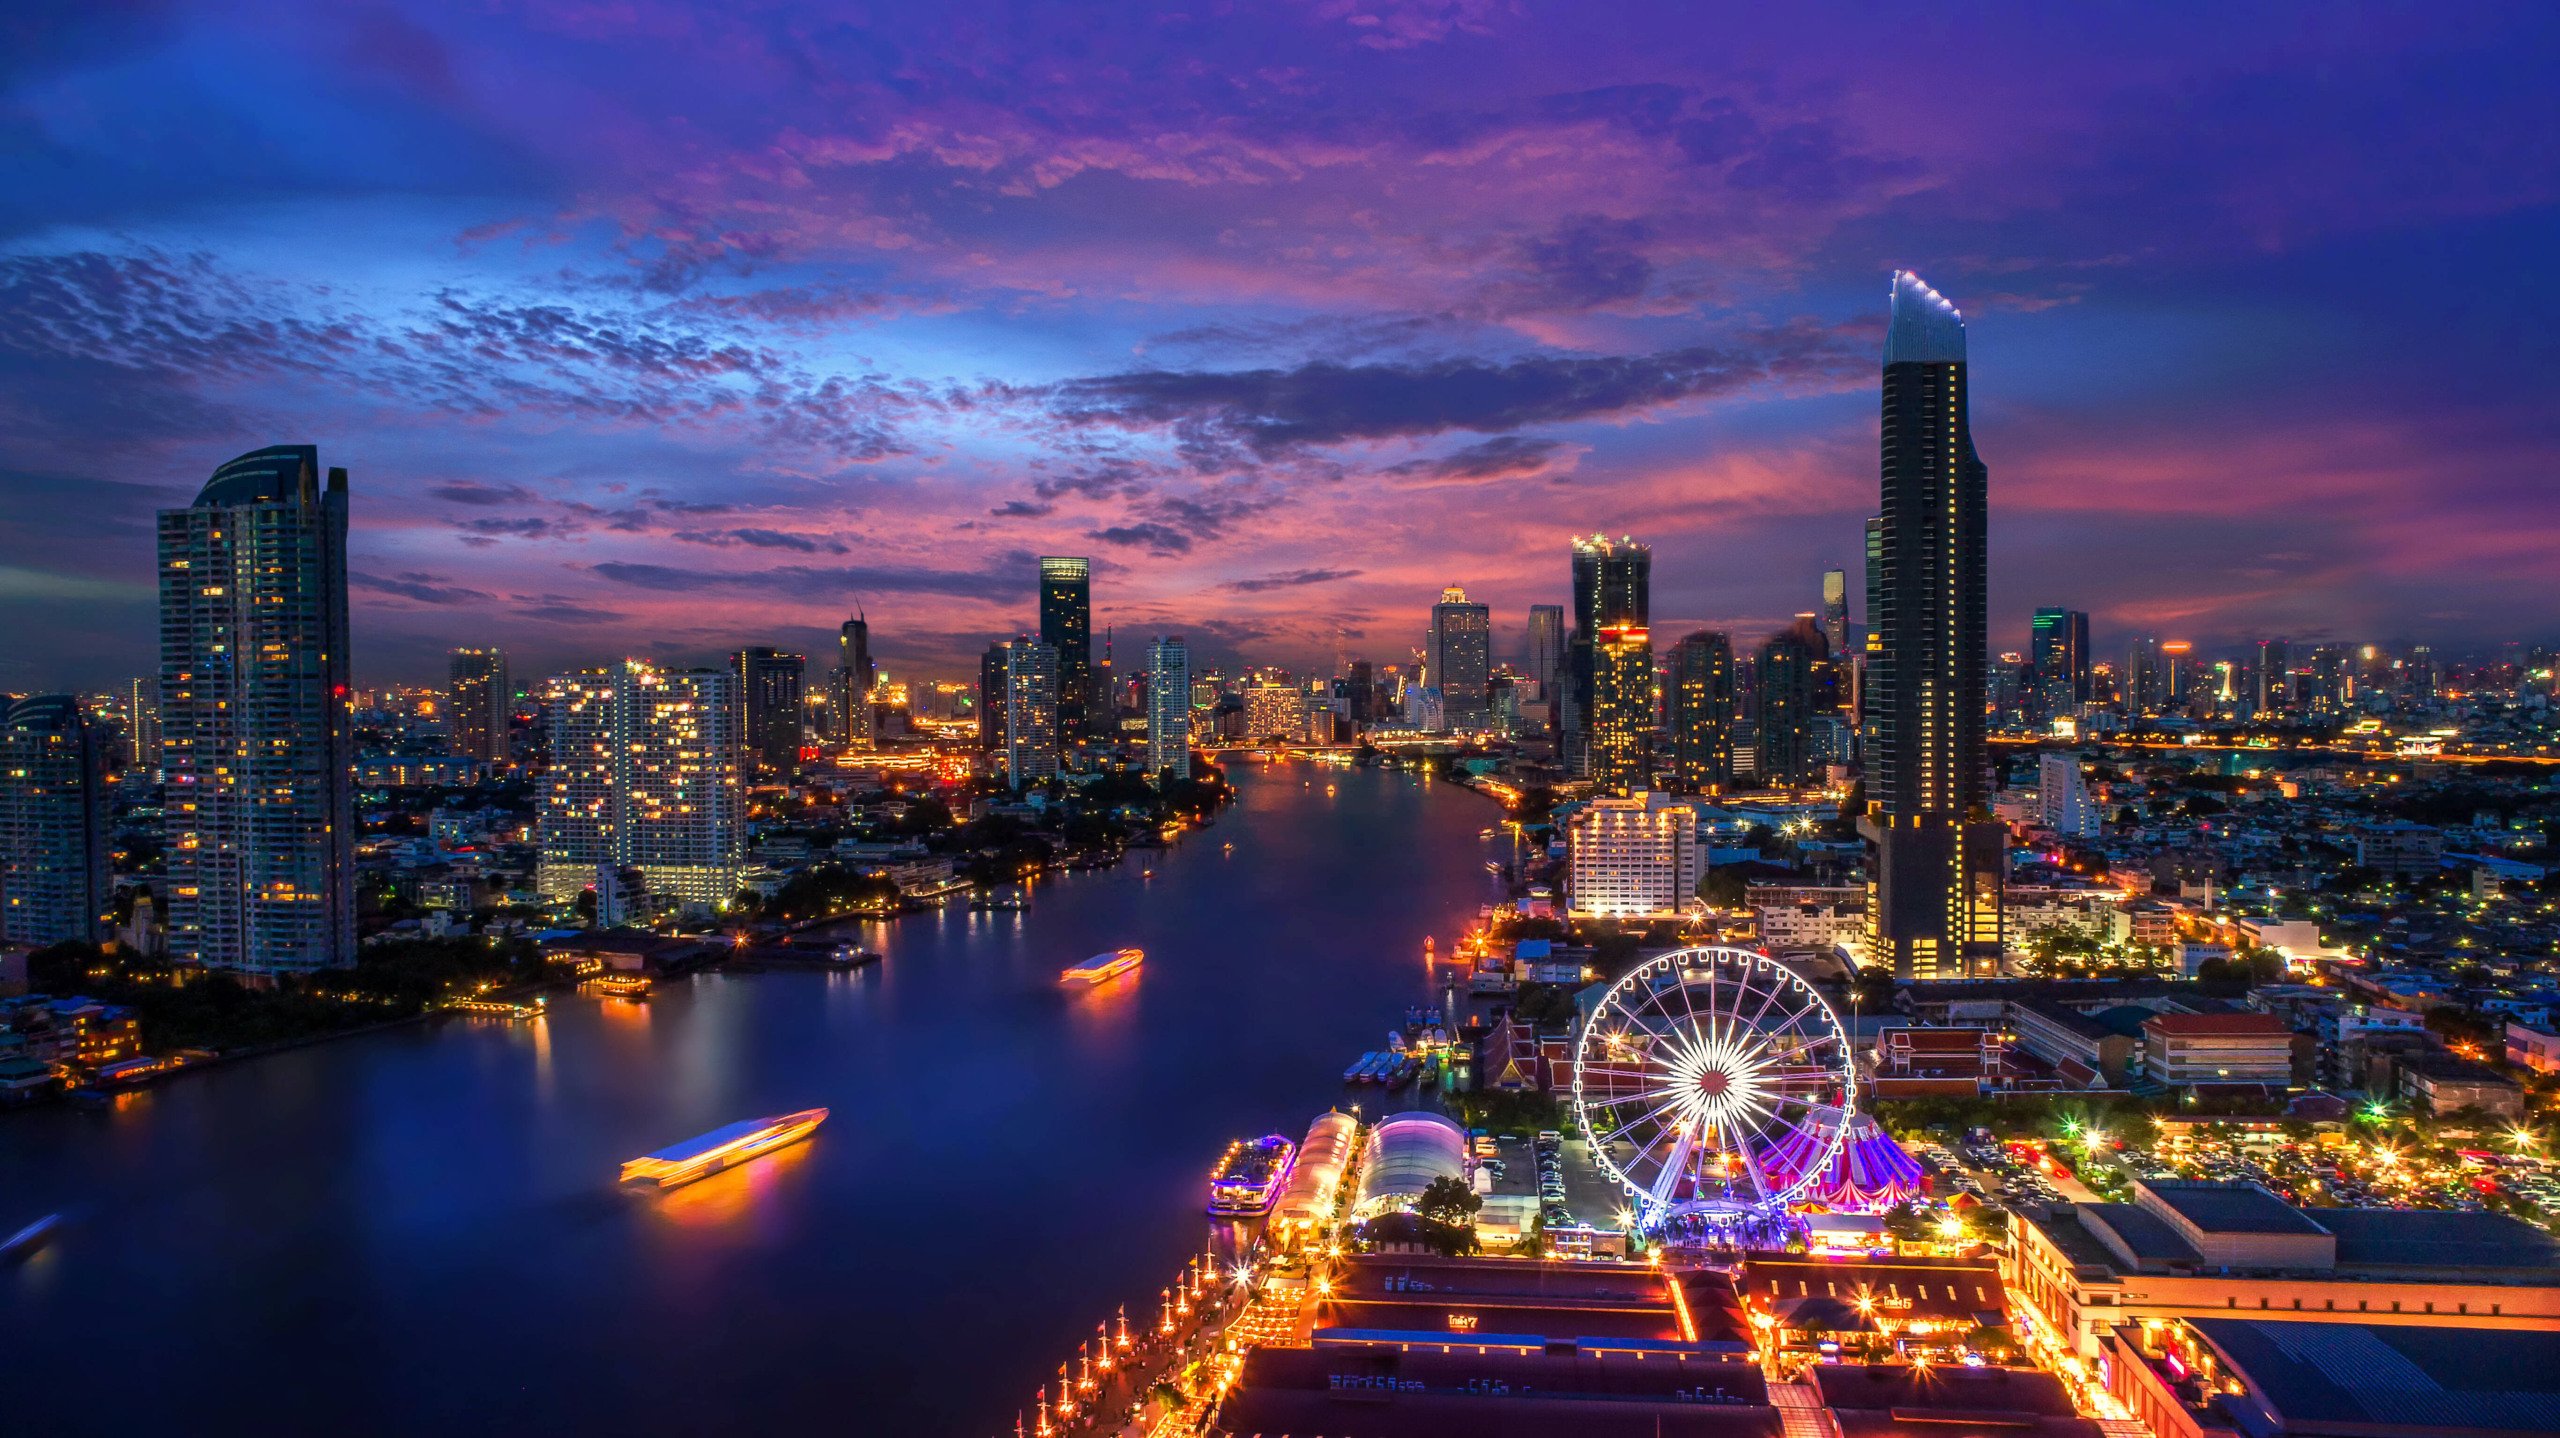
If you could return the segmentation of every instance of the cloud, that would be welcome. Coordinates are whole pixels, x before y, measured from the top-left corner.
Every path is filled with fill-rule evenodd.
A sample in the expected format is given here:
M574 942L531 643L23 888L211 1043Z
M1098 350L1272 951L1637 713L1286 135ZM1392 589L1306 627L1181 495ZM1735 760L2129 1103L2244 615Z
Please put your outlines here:
M491 506L537 501L538 495L520 485L493 486L473 481L459 481L429 487L427 493L432 497L458 504L477 506Z
M845 554L850 552L850 547L838 540L760 528L738 528L729 530L680 532L671 537L684 542L716 546L742 545L758 548L793 551L814 554Z
M353 587L405 598L424 604L443 606L486 603L494 598L484 591L453 584L437 575L417 572L405 572L383 577L353 570L347 577Z
M1192 536L1173 526L1159 522L1147 521L1086 531L1088 537L1114 546L1141 547L1158 556L1186 555L1193 547Z
M649 590L677 592L732 591L861 594L907 594L970 598L986 598L991 586L985 573L898 566L858 566L841 568L789 565L746 573L691 569L636 562L608 561L586 566L594 573L617 584ZM1027 575L1033 571L1030 556L1008 555L1010 567Z
M1357 569L1308 568L1267 574L1254 578L1230 581L1219 587L1228 591L1251 594L1335 582L1360 576L1364 571Z
M1388 474L1447 482L1474 482L1515 477L1542 472L1563 445L1550 438L1514 435L1502 435L1471 444L1443 456L1390 466Z

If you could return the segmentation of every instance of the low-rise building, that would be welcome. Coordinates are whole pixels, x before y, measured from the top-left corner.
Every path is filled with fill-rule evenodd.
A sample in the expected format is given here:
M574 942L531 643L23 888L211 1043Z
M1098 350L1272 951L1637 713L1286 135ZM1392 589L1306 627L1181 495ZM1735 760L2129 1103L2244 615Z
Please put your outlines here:
M2440 1050L2404 1055L2396 1061L2399 1095L2435 1117L2470 1108L2497 1117L2519 1118L2525 1110L2521 1086L2484 1065Z
M2203 1438L2243 1433L2251 1438L2434 1438L2456 1432L2468 1438L2537 1438L2560 1428L2560 1335L2544 1332L2384 1323L2324 1323L2254 1316L2198 1317L2171 1323L2121 1323L2112 1328L2099 1369L2117 1401L2156 1438Z
M2510 1064L2543 1073L2560 1072L2560 1032L2518 1022L2509 1021L2505 1030L2506 1059Z
M2220 1085L2258 1084L2281 1089L2291 1085L2294 1074L2294 1034L2283 1022L2269 1013L2243 1012L2239 1013L2165 1013L2152 1016L2143 1023L2144 1075L2154 1082L2172 1088Z
M2441 831L2431 827L2403 821L2360 826L2354 833L2356 866L2399 877L2426 877L2440 870L2445 846Z

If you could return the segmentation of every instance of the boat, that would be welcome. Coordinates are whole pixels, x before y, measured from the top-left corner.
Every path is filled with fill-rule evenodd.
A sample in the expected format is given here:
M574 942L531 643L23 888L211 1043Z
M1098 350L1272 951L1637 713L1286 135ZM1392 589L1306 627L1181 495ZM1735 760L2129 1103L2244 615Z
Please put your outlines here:
M650 996L653 988L652 980L645 975L626 972L616 972L602 975L586 981L586 986L602 996L637 1001L647 1000Z
M1144 961L1143 949L1130 947L1101 953L1061 971L1060 980L1097 984L1137 968Z
M983 895L973 899L970 904L971 909L979 911L1019 911L1027 908L1024 899L1018 895Z
M41 1217L4 1239L0 1239L0 1262L14 1261L30 1255L45 1243L61 1223L61 1214L53 1213Z
M1364 1054L1343 1072L1342 1079L1345 1084L1361 1082L1367 1068L1376 1056L1374 1051Z
M828 1117L829 1109L815 1108L781 1116L742 1120L622 1164L621 1180L626 1183L645 1183L663 1189L686 1184L739 1165L805 1139Z
M1257 1215L1268 1211L1291 1171L1296 1145L1281 1134L1272 1134L1251 1142L1239 1141L1231 1145L1211 1174L1207 1212L1214 1215Z

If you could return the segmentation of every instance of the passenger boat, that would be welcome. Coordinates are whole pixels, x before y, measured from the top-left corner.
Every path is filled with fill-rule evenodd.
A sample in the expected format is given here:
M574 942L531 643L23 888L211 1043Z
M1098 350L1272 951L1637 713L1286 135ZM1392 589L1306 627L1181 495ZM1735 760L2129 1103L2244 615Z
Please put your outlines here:
M61 1216L57 1213L43 1216L6 1238L0 1240L0 1262L12 1261L29 1255L44 1244L61 1222Z
M1061 971L1061 980L1097 984L1136 968L1144 961L1143 949L1130 947L1101 953Z
M781 1116L739 1121L625 1163L620 1176L624 1183L648 1183L662 1189L680 1186L742 1164L803 1140L827 1118L829 1109L815 1108Z
M638 1001L649 999L653 988L652 980L645 975L626 972L613 972L586 981L586 986L602 996Z
M1214 1215L1257 1215L1268 1211L1290 1172L1296 1146L1282 1134L1272 1134L1251 1142L1241 1141L1231 1144L1211 1174L1207 1212Z
M1347 1084L1365 1081L1365 1077L1370 1067L1378 1057L1377 1051L1370 1051L1365 1053L1342 1073L1342 1081Z

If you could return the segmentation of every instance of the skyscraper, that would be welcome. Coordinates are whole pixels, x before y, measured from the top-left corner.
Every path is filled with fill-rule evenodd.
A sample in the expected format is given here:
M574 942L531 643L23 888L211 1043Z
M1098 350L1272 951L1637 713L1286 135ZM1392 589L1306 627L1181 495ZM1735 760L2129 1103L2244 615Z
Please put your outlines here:
M1523 676L1535 686L1532 696L1524 702L1524 709L1532 710L1540 728L1552 728L1555 722L1555 708L1559 700L1564 677L1566 635L1563 605L1532 605L1528 611Z
M1190 674L1186 643L1181 635L1159 636L1149 647L1147 669L1147 772L1171 779L1188 779L1190 772Z
M1089 709L1092 672L1090 560L1084 557L1041 557L1040 561L1039 636L1056 654L1054 713L1059 730L1052 753L1061 753L1089 732Z
M2281 714L2292 706L2291 676L2287 640L2278 638L2259 641L2257 647L2255 712L2260 715Z
M2129 642L2127 660L2122 679L2122 690L2127 714L2159 713L2165 706L2167 692L2159 640L2154 636L2136 636Z
M1877 608L1870 614L1873 765L1866 824L1876 847L1868 959L1904 977L1965 976L1994 972L2002 952L2003 830L1989 815L1984 681L1987 670L1987 472L1970 439L1965 331L1958 311L1915 275L1896 271L1882 375L1881 500L1875 557Z
M1573 540L1571 555L1573 627L1568 637L1563 712L1565 764L1574 777L1596 778L1592 748L1595 730L1600 726L1598 682L1599 652L1603 629L1619 629L1622 650L1629 632L1644 632L1648 657L1650 548L1625 537L1614 541L1597 534ZM1621 729L1635 720L1620 714L1607 722ZM1652 721L1649 711L1640 722L1648 729ZM1619 685L1618 693L1631 693L1629 686Z
M1829 653L1835 656L1845 656L1848 652L1848 625L1847 572L1843 570L1828 570L1822 575L1821 594L1821 627Z
M1452 585L1444 589L1440 602L1433 607L1426 666L1428 682L1441 691L1446 725L1454 731L1481 728L1487 714L1487 687L1490 675L1490 619L1487 605L1468 601L1463 587Z
M1061 722L1058 715L1063 700L1059 653L1050 643L1024 635L1003 644L1003 676L1002 751L1006 773L1015 789L1048 781L1059 773Z
M735 896L743 864L745 825L740 753L739 680L731 670L667 670L640 660L625 660L604 668L555 677L545 715L553 752L538 827L538 885L546 898L564 902L600 879L600 871L636 867L648 892L684 903L718 907Z
M2046 721L2075 712L2090 696L2089 680L2088 615L2081 611L2048 607L2033 611L2028 658L2033 674L2036 718Z
M259 980L352 963L355 952L353 763L345 549L349 502L346 470L321 472L313 446L278 446L242 456L217 468L192 505L157 516L169 954L177 961L235 971Z
M128 726L127 743L133 765L148 779L156 779L162 764L162 729L159 682L157 676L142 676L131 680L128 686L126 713Z
M749 647L732 654L731 666L738 683L742 739L742 764L752 764L767 774L787 776L797 773L806 695L806 657L767 647Z
M110 843L104 789L106 757L104 738L71 695L39 695L0 705L0 942L47 946L64 942L96 943L104 934L109 895Z
M1604 789L1621 792L1648 787L1650 775L1649 741L1656 723L1657 679L1649 630L1630 621L1602 625L1593 650L1593 699L1587 745L1588 777Z
M873 748L876 738L870 699L879 675L869 647L867 619L859 612L840 626L838 663L833 678L836 740L858 751Z
M1002 748L1005 732L1006 692L1005 681L1007 650L1003 641L991 645L981 656L977 699L978 747L982 752L992 754Z
M509 716L513 701L506 657L501 649L458 648L449 653L448 731L455 752L503 764L509 756Z
M1756 731L1758 780L1767 787L1810 788L1822 784L1828 757L1816 742L1816 711L1836 711L1836 700L1825 701L1833 693L1828 646L1822 629L1810 615L1799 617L1795 624L1764 642L1759 655L1759 721Z
M1731 643L1726 634L1703 630L1680 640L1669 656L1666 701L1671 767L1681 787L1697 792L1716 793L1731 787L1733 780L1733 730L1736 700Z

